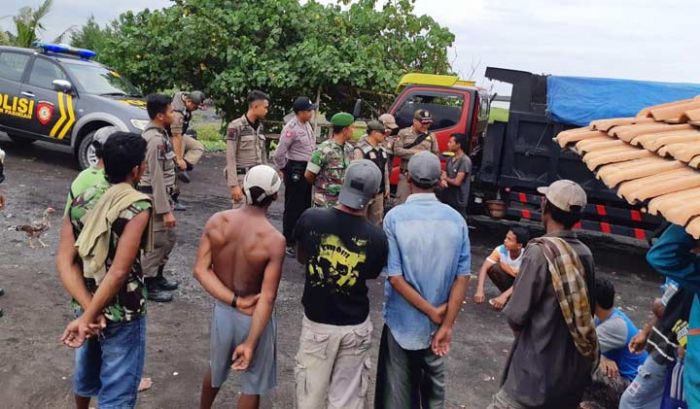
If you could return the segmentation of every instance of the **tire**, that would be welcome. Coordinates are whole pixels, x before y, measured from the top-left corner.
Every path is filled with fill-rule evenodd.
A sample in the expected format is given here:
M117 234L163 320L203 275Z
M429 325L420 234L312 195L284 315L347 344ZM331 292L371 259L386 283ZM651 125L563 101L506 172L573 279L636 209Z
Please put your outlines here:
M22 136L10 134L8 134L8 136L12 141L15 144L21 146L28 146L33 144L33 143L37 141L34 139Z
M92 146L93 138L97 130L95 130L85 135L81 140L76 153L77 160L81 171L91 166L95 166L97 164L98 160L95 154L94 146Z

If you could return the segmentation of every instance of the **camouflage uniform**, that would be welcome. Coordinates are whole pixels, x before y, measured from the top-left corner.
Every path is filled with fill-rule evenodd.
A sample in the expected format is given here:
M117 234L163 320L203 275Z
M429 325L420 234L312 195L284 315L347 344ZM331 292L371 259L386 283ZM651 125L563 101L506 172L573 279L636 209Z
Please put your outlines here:
M413 155L419 152L426 151L439 155L439 151L437 139L434 133L429 132L427 137L420 144L408 149L404 147L412 145L420 135L413 126L404 129L399 132L395 141L393 152L395 156L401 158L401 166L400 164L401 173L399 183L397 187L397 204L401 204L405 202L410 193L406 174L407 170L408 162Z
M306 170L316 175L314 186L313 201L315 207L331 207L336 205L341 188L343 183L345 172L352 159L353 149L349 143L341 145L330 139L321 143L313 153L309 162Z
M117 294L103 310L105 317L112 322L129 322L146 314L145 291L143 274L140 257L136 257L126 280ZM84 227L84 218L87 212L96 204L106 191L108 186L100 184L79 194L71 203L68 214L76 239ZM129 221L144 211L151 211L151 203L147 200L141 200L134 203L122 211L112 226L108 256L106 260L106 268L109 269L116 255L119 239ZM93 294L97 291L97 285L94 279L84 278L87 289ZM74 299L71 304L74 310L79 311L80 306ZM141 242L142 249L145 243Z
M265 138L263 124L259 121L252 125L244 114L243 116L230 122L227 128L226 142L227 146L226 156L227 162L224 172L229 188L237 186L242 186L244 176L250 168L260 164L268 164L265 142ZM234 203L234 208L242 206L243 202L239 203Z

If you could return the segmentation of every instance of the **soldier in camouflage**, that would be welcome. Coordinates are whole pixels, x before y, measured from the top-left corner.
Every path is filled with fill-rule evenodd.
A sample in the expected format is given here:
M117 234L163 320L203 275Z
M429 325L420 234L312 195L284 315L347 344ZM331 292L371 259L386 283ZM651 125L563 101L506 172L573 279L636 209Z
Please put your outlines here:
M330 120L333 127L333 137L321 143L312 154L304 175L307 181L314 186L313 193L313 204L317 207L332 207L336 205L343 182L346 170L352 159L353 149L349 142L353 133L354 118L350 113L341 112L334 115Z

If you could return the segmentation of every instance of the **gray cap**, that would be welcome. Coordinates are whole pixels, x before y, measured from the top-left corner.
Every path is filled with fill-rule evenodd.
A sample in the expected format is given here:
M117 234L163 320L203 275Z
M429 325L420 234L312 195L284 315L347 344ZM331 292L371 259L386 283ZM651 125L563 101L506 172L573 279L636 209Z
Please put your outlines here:
M374 120L367 122L367 131L368 135L371 131L378 131L383 133L386 129L383 123L379 121L375 120Z
M441 167L439 158L434 154L427 151L416 153L409 161L408 166L408 172L411 179L415 182L425 185L433 185L437 184L441 176Z
M95 133L93 137L93 141L98 143L101 145L105 144L109 136L116 132L118 132L118 128L114 126L107 126L98 129Z
M544 195L548 201L561 210L568 213L582 210L587 205L587 197L586 193L582 187L573 181L564 179L556 181L547 187L538 187L538 192Z
M205 98L205 94L201 91L195 90L197 91L192 91L188 93L188 97L194 104L201 105Z
M363 159L351 162L345 173L344 183L338 199L340 203L350 208L357 210L364 209L375 195L378 193L382 180L382 176L380 171L376 164L369 160Z

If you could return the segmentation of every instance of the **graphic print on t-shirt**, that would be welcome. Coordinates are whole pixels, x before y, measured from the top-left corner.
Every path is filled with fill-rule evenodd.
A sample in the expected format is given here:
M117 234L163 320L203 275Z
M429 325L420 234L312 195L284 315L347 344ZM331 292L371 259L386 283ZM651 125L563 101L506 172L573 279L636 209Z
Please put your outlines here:
M359 277L359 265L365 262L367 257L365 249L368 241L364 240L352 239L354 246L360 250L356 252L349 249L338 236L330 234L321 237L318 255L310 260L308 264L308 272L311 285L315 287L319 286L323 287L327 286L332 287L335 292L343 294L348 294L350 289L356 284Z

